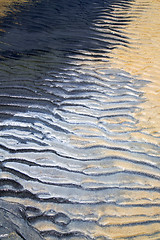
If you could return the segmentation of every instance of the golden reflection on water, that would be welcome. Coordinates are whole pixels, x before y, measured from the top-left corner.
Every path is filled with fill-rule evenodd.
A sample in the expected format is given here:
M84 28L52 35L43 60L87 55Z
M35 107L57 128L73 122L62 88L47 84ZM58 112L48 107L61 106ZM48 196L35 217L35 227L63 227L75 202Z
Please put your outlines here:
M127 14L132 17L133 17L132 21L127 25L124 31L130 37L131 41L129 48L122 47L113 50L110 55L112 64L116 67L124 70L141 79L150 81L150 83L145 86L143 90L146 101L140 105L142 110L138 113L136 113L136 117L139 121L139 127L145 132L153 135L154 136L160 136L160 71L159 65L160 61L160 50L159 46L160 36L160 0L151 0L147 1L141 0L136 0L132 7Z
M5 17L7 15L10 10L11 12L11 7L15 4L21 4L29 1L27 0L0 0L0 17Z
M3 19L5 17L10 13L16 12L19 10L14 8L14 4L19 5L29 2L31 0L0 0L0 18L1 18ZM5 32L5 30L4 29L0 27L0 32ZM2 20L0 19L0 24Z

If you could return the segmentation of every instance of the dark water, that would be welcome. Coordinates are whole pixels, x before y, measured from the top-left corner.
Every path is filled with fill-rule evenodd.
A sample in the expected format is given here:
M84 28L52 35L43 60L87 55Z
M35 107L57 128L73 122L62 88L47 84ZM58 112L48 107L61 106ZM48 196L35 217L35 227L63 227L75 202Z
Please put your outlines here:
M125 29L141 11L147 8L147 2L138 5L136 1L106 1L86 0L64 1L46 0L44 1L31 1L8 6L8 11L1 19L0 48L0 131L1 186L0 195L3 200L22 204L24 206L15 205L14 209L7 203L1 204L2 214L10 215L11 223L7 231L11 234L14 230L14 220L19 226L19 235L12 239L77 239L94 239L98 240L109 239L160 239L159 196L160 185L159 166L160 157L157 136L150 134L145 134L138 126L139 121L135 114L144 110L139 106L146 101L143 89L150 81L132 75L126 71L115 67L112 63L113 59L110 53L119 48L130 49L133 36L126 33ZM137 15L129 14L134 4L137 4ZM0 239L10 239L8 233L1 233ZM23 214L17 214L19 208L23 208ZM12 220L12 213L18 217Z

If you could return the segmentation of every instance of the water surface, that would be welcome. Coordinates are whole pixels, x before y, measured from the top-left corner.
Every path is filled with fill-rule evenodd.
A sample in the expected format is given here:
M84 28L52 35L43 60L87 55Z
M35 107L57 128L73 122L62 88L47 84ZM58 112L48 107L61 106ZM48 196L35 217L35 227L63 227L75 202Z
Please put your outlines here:
M160 185L159 164L160 157L159 138L159 78L158 55L159 25L158 12L160 8L159 1L145 1L141 0L131 1L91 1L85 0L65 1L26 1L20 4L7 2L1 12L0 55L0 123L1 134L0 139L1 157L1 199L23 204L27 222L39 232L44 239L139 239L143 240L150 239L158 240L160 236L159 189ZM153 21L149 20L153 15Z

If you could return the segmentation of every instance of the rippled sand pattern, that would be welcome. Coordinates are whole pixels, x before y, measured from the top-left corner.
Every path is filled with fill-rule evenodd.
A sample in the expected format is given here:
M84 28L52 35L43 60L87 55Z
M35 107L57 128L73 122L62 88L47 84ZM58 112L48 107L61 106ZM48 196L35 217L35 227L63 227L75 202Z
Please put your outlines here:
M25 207L26 219L40 234L45 240L56 239L84 239L107 240L130 239L135 240L160 239L160 173L159 164L160 158L159 135L160 131L158 122L160 113L158 100L159 84L159 64L158 44L160 39L158 10L160 10L160 4L159 0L149 1L81 1L69 2L48 0L28 3L10 16L2 18L2 31L0 43L0 137L1 183L0 195L3 200L21 203Z
M121 69L123 69L128 72L135 76L137 76L142 79L148 80L150 82L143 88L144 96L146 101L141 105L142 111L136 116L139 121L139 126L146 132L152 135L159 137L160 131L159 122L160 124L160 70L159 66L160 60L160 50L159 46L160 32L160 20L159 16L160 8L160 2L157 0L148 1L138 0L136 2L130 10L129 14L134 17L132 23L127 26L125 30L126 34L132 38L132 42L130 44L130 49L123 48L114 49L111 54L113 58L112 63ZM142 11L138 11L141 7Z

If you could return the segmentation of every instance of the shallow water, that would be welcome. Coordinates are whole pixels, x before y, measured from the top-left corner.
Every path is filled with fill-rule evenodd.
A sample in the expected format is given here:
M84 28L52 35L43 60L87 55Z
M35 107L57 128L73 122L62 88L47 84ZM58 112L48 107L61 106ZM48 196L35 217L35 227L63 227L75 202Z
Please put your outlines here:
M0 63L0 114L1 188L0 197L4 200L23 204L27 222L38 230L44 239L132 239L141 240L152 239L156 240L160 239L160 214L159 210L160 200L159 190L160 186L159 163L160 158L159 135L159 93L160 89L159 80L160 73L158 63L160 56L158 46L160 34L158 12L160 8L159 0L111 1L86 0L64 1L44 0L46 1L22 1L18 4L10 1L1 4ZM153 20L149 21L152 15Z

